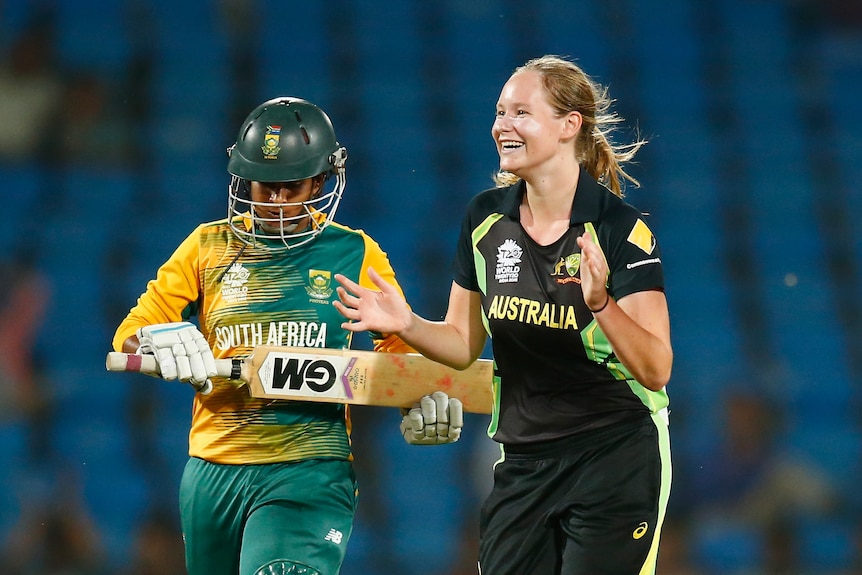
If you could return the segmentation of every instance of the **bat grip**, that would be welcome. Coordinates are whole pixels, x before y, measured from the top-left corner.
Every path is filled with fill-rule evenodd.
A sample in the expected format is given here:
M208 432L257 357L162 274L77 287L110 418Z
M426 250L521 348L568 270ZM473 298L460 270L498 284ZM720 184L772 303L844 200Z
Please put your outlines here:
M108 352L106 359L106 368L108 371L123 372L137 372L149 375L159 376L160 372L158 363L154 356L147 354L131 354L119 352ZM203 383L188 382L191 387L203 395L207 395L212 392L213 386L210 380L207 380ZM219 369L219 376L225 367L230 367L217 362Z
M108 352L106 359L106 369L110 371L123 372L138 372L146 374L158 376L160 372L158 364L154 356L145 354L140 355L118 352Z

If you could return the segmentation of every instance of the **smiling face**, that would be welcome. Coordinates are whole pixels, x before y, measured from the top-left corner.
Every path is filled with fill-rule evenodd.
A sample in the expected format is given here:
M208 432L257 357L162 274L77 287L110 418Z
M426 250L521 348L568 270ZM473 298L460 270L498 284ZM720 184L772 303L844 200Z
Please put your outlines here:
M574 151L574 139L581 124L580 112L571 112L561 117L548 101L541 74L530 69L513 74L503 87L496 108L496 116L491 132L496 144L500 160L500 169L527 179L547 168L553 169L558 161L576 161Z

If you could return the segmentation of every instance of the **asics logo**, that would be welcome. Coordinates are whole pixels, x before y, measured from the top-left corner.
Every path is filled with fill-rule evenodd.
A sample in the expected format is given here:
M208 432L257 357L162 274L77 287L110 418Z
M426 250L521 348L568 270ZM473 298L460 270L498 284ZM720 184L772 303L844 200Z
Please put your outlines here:
M645 535L648 530L649 526L647 522L641 522L633 532L632 535L633 539L637 540L641 538Z

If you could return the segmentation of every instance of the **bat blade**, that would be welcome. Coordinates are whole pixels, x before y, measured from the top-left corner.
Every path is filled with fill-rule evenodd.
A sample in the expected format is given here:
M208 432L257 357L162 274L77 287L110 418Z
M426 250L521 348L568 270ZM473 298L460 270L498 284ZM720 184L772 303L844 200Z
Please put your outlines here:
M410 407L424 396L439 390L459 399L467 412L490 414L492 405L493 361L480 359L467 369L459 371L416 354L377 353L372 351L270 347L256 347L249 360L249 386L252 397L279 399L300 399L313 401L396 407Z

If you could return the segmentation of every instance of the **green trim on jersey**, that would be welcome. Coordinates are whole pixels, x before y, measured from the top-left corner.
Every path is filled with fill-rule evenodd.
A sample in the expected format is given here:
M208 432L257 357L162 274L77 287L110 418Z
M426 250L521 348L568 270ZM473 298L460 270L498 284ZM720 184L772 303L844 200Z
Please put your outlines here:
M492 214L473 230L471 235L473 250L473 256L477 269L484 269L485 265L485 257L479 250L477 246L482 238L493 226L497 221L503 217L503 214ZM492 415L487 432L488 436L491 437L495 434L498 426L499 418L501 378L496 375L496 362L495 364L495 374L492 380L492 391L495 404L492 409ZM491 336L491 331L486 313L484 307L481 310L481 318L487 334ZM479 288L482 293L487 293L487 285L485 277L483 276L478 279Z
M473 256L476 269L484 269L485 265L485 257L478 248L479 241L488 233L495 223L503 217L503 214L491 214L478 226L472 232L471 237L473 249ZM487 280L483 275L477 278L479 289L483 294L487 294ZM483 311L483 319L487 328L487 319Z
M492 439L496 433L499 426L499 421L502 379L496 374L496 361L494 365L495 374L492 379L492 391L494 404L492 408L492 412L491 417L487 431L487 435Z

